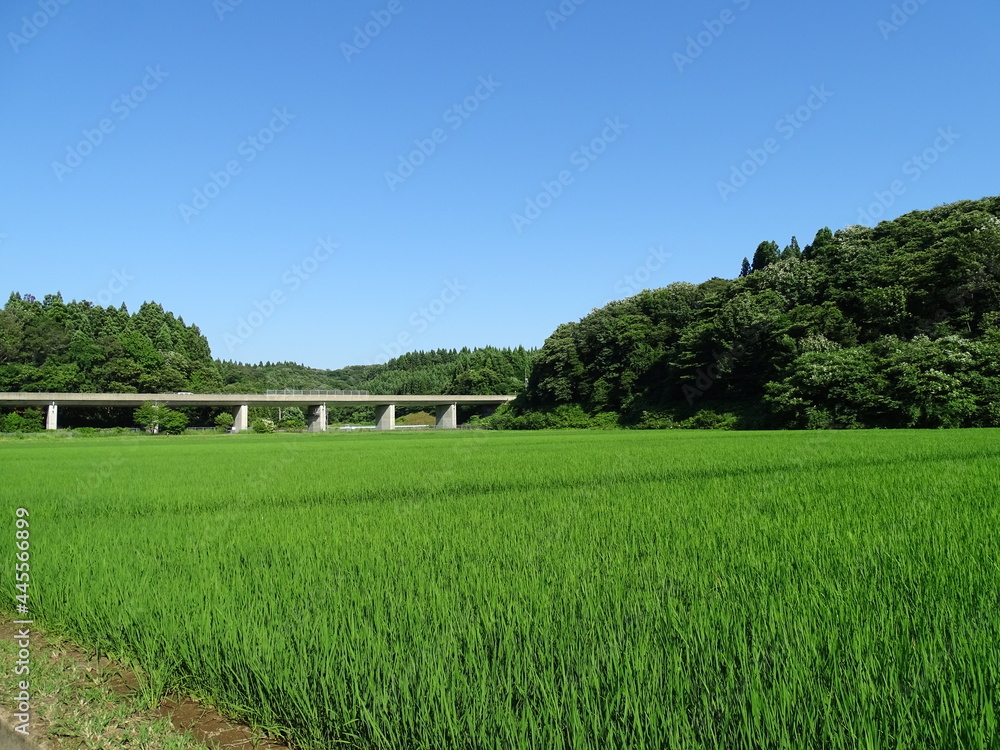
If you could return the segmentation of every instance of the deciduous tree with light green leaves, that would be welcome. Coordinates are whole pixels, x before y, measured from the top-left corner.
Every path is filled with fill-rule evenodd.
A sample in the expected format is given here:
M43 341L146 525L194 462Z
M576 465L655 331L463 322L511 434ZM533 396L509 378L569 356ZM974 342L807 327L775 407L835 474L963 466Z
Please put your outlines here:
M135 410L135 422L149 433L156 435L162 431L171 434L181 434L187 427L188 419L183 413L169 408L165 404L147 402Z

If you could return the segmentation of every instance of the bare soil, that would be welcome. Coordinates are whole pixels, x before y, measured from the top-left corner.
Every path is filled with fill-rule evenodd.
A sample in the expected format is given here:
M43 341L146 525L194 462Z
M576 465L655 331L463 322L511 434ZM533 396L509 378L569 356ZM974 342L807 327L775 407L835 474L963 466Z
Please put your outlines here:
M98 660L94 654L62 639L50 636L33 625L31 629L31 659L33 665L46 665L45 673L56 676L43 682L41 696L36 693L31 734L37 740L44 738L57 748L135 747L130 738L149 732L150 726L164 725L161 719L167 719L176 732L189 734L194 743L186 743L188 747L206 746L220 750L235 748L262 750L288 750L290 746L277 740L269 739L245 724L228 719L213 707L184 696L165 697L155 711L117 710L138 702L130 700L139 690L139 682L134 673L103 656ZM112 737L96 738L97 746L87 736L86 729L67 733L65 727L88 727L88 712L95 713L114 711L114 733L118 744L108 744ZM0 685L0 694L6 707L10 705L9 695L14 683L13 660L9 650L4 650L0 661L5 677ZM0 642L11 643L18 628L7 615L0 615ZM184 746L183 740L173 738L169 745L164 737L164 743L139 743L146 748ZM97 720L96 725L100 726L107 721Z

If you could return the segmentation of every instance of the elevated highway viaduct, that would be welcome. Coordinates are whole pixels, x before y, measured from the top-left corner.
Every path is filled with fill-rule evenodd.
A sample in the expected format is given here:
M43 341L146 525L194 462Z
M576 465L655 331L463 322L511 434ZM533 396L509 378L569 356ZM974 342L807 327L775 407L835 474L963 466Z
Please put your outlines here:
M512 395L490 396L446 395L407 395L335 394L319 391L298 391L285 393L251 394L204 394L182 393L156 394L84 393L0 393L0 407L42 407L46 409L46 429L57 430L59 407L105 407L136 408L148 402L174 407L189 406L224 408L230 410L235 419L234 432L248 430L248 410L250 406L301 406L306 410L308 430L312 432L325 432L327 428L327 404L376 407L376 430L392 430L395 426L395 409L397 405L427 407L435 409L437 427L445 429L457 429L457 406L462 405L476 405L494 409L515 399Z

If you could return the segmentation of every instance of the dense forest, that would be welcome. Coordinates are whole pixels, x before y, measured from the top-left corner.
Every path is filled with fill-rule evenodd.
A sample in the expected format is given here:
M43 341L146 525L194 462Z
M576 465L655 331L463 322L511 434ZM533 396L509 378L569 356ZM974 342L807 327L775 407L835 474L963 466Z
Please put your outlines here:
M13 293L0 313L0 391L67 392L173 392L185 390L207 392L217 390L221 383L208 343L196 326L189 326L156 303L144 303L136 314L130 314L124 305L119 308L98 306L85 301L65 303L60 294L48 294L40 301L32 296Z
M41 299L13 292L0 313L0 391L156 393L191 392L256 393L281 389L365 390L375 394L488 394L515 393L523 389L534 352L523 349L486 348L407 353L384 364L352 366L338 370L320 370L293 363L261 363L254 365L213 360L208 342L201 332L155 302L145 302L135 314L122 307L102 307L86 301L65 302L60 294L50 294ZM65 409L65 421L74 425L133 426L132 410L110 409ZM35 409L0 414L0 430L41 429L41 414ZM372 409L343 409L331 416L362 423L373 417ZM191 424L213 425L211 409L184 410ZM254 416L265 416L266 410L254 410Z
M482 423L497 428L581 427L838 428L1000 426L1000 197L917 211L874 227L850 226L835 233L824 227L804 249L794 237L783 249L773 241L761 242L733 279L715 278L700 284L677 283L611 303L576 322L559 326L540 350L490 348L412 352L385 363L322 371L291 362L247 364L214 360L200 329L149 301L136 312L47 295L41 300L14 292L0 312L0 391L251 392L286 389L363 390L378 394L520 394L516 402ZM81 424L131 424L132 415L110 409L73 416ZM0 414L0 430L40 426L39 413ZM371 409L331 409L332 421L368 421ZM211 424L211 410L190 410L189 419Z
M417 351L404 354L383 364L357 365L335 370L317 370L293 363L260 363L252 365L229 362L217 362L224 392L253 393L286 389L321 390L363 390L373 394L420 395L452 394L459 395L481 395L514 394L522 392L537 350L486 348L476 349ZM374 420L374 409L329 406L329 419L335 423L368 423ZM460 409L460 417L464 420L476 414L478 409ZM397 415L403 416L410 412L405 408L397 406Z
M508 394L520 392L529 373L535 351L522 348L504 349L487 347L476 349L418 351L407 353L382 364L357 365L335 370L319 370L292 363L261 363L254 365L218 361L217 366L225 392L262 392L267 390L286 389L366 390L374 394L437 394L446 393L475 395Z
M1000 426L1000 198L961 202L903 216L875 227L852 226L833 233L825 227L805 249L794 239L782 249L774 241L762 242L734 280L715 278L700 284L677 283L609 304L576 322L561 325L546 341L534 364L526 393L492 420L497 427L594 426L621 424L641 427L836 428Z

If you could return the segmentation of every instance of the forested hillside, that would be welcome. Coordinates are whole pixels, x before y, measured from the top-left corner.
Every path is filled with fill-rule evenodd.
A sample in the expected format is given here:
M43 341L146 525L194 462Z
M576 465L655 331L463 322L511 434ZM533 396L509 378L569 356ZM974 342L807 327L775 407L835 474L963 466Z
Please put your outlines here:
M365 390L375 394L502 394L522 391L534 352L523 349L467 349L409 353L384 364L351 366L338 370L320 370L289 362L251 365L213 360L207 340L196 328L154 302L144 303L134 315L125 308L103 307L84 301L65 302L59 293L47 295L41 300L14 292L0 312L0 391L173 393L178 391L248 393L288 389L319 390ZM75 425L132 426L132 409L64 409L65 420ZM0 430L41 429L41 413L36 409L8 411L8 415L0 414ZM375 413L370 409L334 409L331 416L345 421L366 422ZM212 424L213 409L185 409L191 424ZM254 409L256 416L268 416L266 409Z
M190 326L154 302L144 303L136 313L130 314L124 304L120 308L102 307L85 301L65 303L60 294L48 294L40 301L32 296L13 293L0 313L0 391L67 392L173 392L186 390L205 392L217 390L221 384L208 342L195 325Z
M352 366L337 370L321 370L290 362L249 364L213 360L207 340L198 330L153 301L145 303L132 315L123 304L120 308L98 306L85 301L65 303L60 294L48 294L40 301L30 295L12 294L0 314L0 391L67 392L126 392L167 393L180 391L255 393L279 389L366 390L375 394L488 394L515 393L523 388L534 352L522 348L508 349L484 348L407 353L384 364Z
M522 391L536 351L522 348L504 349L488 347L479 349L419 351L408 353L382 364L357 365L335 370L319 370L292 363L262 363L251 365L219 361L218 367L225 392L260 392L286 389L363 390L373 394L422 395L452 394L465 395L515 394ZM374 419L374 409L370 407L338 407L331 405L329 410L330 422L353 423L368 423ZM462 408L461 417L466 420L480 410L473 408ZM402 416L414 410L397 406L397 415Z
M149 301L136 312L47 295L41 300L14 292L0 313L0 391L259 392L284 389L365 390L375 394L521 394L516 403L490 420L495 427L583 426L805 428L1000 426L1000 198L987 198L911 213L873 228L854 226L833 232L825 228L802 250L794 237L782 251L774 241L761 242L734 279L715 278L700 284L677 283L617 301L555 331L540 350L483 348L409 353L386 363L323 371L292 363L244 364L214 360L200 329ZM119 423L124 417L111 410L97 419ZM340 413L342 418L367 419L367 412Z
M504 349L486 347L479 349L417 351L402 355L383 364L357 365L335 370L319 370L292 363L261 363L254 365L225 362L216 363L226 392L259 392L278 389L327 389L366 390L374 394L440 394L444 393L478 395L519 393L523 388L535 351L522 348Z
M716 278L700 284L677 283L609 304L574 323L562 324L546 341L531 373L527 393L495 419L498 426L515 427L619 422L635 426L776 427L803 428L1000 426L1000 198L987 198L911 213L873 228L853 226L834 233L823 228L802 251L794 240L781 251L775 242L762 242L734 280Z

